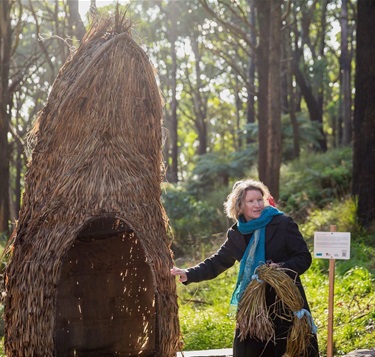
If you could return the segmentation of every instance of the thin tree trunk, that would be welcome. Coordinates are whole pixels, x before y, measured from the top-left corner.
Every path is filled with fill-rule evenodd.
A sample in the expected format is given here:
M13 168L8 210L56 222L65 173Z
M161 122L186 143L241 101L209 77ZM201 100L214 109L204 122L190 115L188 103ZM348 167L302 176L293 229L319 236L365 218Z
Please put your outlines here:
M323 130L322 123L322 113L320 105L318 99L314 95L312 89L306 80L302 72L298 67L298 60L294 59L295 63L293 67L296 80L300 89L307 106L311 120L319 123L319 130L321 134L321 138L318 140L319 144L319 148L322 152L327 150L327 146L325 134Z
M9 126L11 116L10 112L11 104L11 96L9 88L10 61L12 37L11 20L11 11L12 1L4 0L0 2L0 233L4 232L8 234L9 230L10 209L9 194L10 181L9 162L10 157L8 140Z
M357 46L356 53L355 100L354 119L353 123L354 128L353 182L353 193L358 199L358 206L357 215L360 222L366 227L375 220L375 119L375 103L374 99L375 87L375 82L373 79L375 75L375 2L372 0L360 0L357 4L357 35L356 40Z
M250 47L251 53L249 57L248 64L248 69L247 94L247 103L246 122L249 124L255 123L255 54L252 49L256 47L256 35L255 28L256 24L255 17L255 4L254 0L247 0L249 11L248 18L250 26L249 30L250 32L250 39L252 46ZM247 135L246 140L248 144L252 142L250 135Z
M171 24L170 41L171 48L170 53L172 61L171 82L171 91L172 93L169 118L170 134L171 141L170 142L171 164L170 168L168 172L168 179L170 182L177 183L178 181L178 129L177 108L178 104L177 99L177 65L176 44L177 24L176 5L173 1L170 5L171 6L170 21Z
M348 48L348 21L347 4L347 0L342 0L341 15L341 54L340 58L341 68L341 78L342 82L341 85L342 101L341 103L342 107L343 133L342 143L346 146L350 144L352 136L351 109L351 95L350 74L350 70L351 62L349 53Z
M317 100L320 116L315 118L319 125L322 136L319 142L320 144L320 148L323 152L327 150L327 143L325 134L323 128L323 118L324 96L324 79L326 75L324 68L318 71L317 81L318 85ZM327 25L327 7L329 0L323 0L321 7L321 39L318 53L321 59L325 57L326 43L325 38L327 30L326 31Z
M288 106L289 110L289 114L292 126L293 134L293 158L298 158L300 154L300 144L299 131L299 127L296 116L296 100L295 89L293 84L293 80L292 59L291 34L289 30L285 36L286 40L286 46L287 60L287 73L286 75L288 83L288 89L287 91L289 95L289 101Z
M84 36L86 32L86 30L80 15L79 11L79 7L78 0L67 0L67 3L69 11L68 15L69 29L72 35L76 37L80 42Z
M296 6L293 6L294 18L294 22L293 29L295 37L294 43L293 64L293 71L302 96L305 100L311 121L319 123L319 130L321 134L321 137L318 141L319 145L318 149L322 151L327 151L327 142L323 127L323 115L322 110L323 96L322 87L317 91L319 91L318 95L315 95L311 84L300 69L300 63L303 62L303 50L298 41L302 38L302 42L308 43L309 41L308 33L310 21L310 17L304 18L302 20L303 31L301 35L297 27L297 21ZM324 49L324 39L322 39L322 44L320 50L321 53ZM323 14L325 14L325 8L324 9ZM322 15L324 19L326 15ZM327 6L325 1L325 7Z
M18 219L18 215L21 207L22 189L22 174L24 173L27 163L26 145L23 139L23 131L18 130L23 126L20 122L20 112L21 108L19 105L17 108L16 123L15 127L11 130L16 149L15 151L16 159L14 164L15 170L15 182L14 201L15 213L11 213L11 219Z
M240 91L239 88L240 87L238 78L236 76L235 78L235 84L236 82L234 97L235 95L236 115L236 126L233 135L235 146L236 151L240 151L242 148L243 137L241 135L235 134L240 132L241 128L241 120L242 114L241 116L242 104L242 100L239 94Z
M281 0L271 2L270 23L270 42L269 65L269 85L268 104L269 110L268 133L267 168L267 174L265 182L274 198L277 200L279 196L279 188L280 170L282 155L281 128L281 45L282 41L281 30Z
M196 88L191 88L191 93L193 100L193 104L195 119L195 125L197 129L198 139L197 155L203 155L207 153L208 139L207 116L207 99L205 95L198 88L202 88L201 71L201 57L198 40L194 34L191 38L192 51L193 51L195 58L195 66L196 84Z
M269 61L270 17L270 1L259 0L255 0L259 32L259 42L257 52L257 59L258 80L259 84L258 89L258 165L259 180L266 182L267 178L267 163L268 141L268 115L269 117L268 108L269 68Z

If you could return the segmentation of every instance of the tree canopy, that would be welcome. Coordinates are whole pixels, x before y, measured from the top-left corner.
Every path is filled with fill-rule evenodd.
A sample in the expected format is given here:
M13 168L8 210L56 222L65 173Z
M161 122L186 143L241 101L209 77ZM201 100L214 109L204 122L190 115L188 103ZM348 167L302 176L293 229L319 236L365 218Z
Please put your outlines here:
M134 37L146 51L157 70L158 83L165 99L164 114L164 156L167 181L171 183L188 183L198 194L213 187L229 186L236 180L248 175L255 175L267 184L275 198L279 198L280 166L304 153L324 152L342 146L351 146L354 132L355 165L354 176L353 195L361 197L374 190L373 165L363 165L361 159L374 150L375 142L369 133L374 132L375 115L365 111L370 102L361 98L361 90L367 86L361 79L361 71L372 68L375 32L358 27L360 19L369 18L373 6L370 1L338 0L287 1L237 0L138 1L123 5L119 2L104 6L93 0L88 14L79 14L79 0L34 1L6 0L0 2L1 85L0 90L0 232L9 232L22 203L23 179L28 158L28 134L37 113L44 106L51 86L59 70L89 28L93 18L104 12L115 14L119 11L132 19ZM375 219L374 202L367 202L361 212L364 225ZM367 146L359 150L360 143ZM374 162L372 155L368 162Z

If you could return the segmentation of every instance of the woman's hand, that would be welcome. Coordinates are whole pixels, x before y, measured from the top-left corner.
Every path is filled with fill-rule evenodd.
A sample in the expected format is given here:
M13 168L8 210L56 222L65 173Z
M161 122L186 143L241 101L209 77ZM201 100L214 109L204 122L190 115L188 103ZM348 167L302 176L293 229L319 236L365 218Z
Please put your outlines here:
M174 266L170 271L173 276L179 276L179 281L182 282L182 283L187 281L187 275L185 271L185 270L178 268Z

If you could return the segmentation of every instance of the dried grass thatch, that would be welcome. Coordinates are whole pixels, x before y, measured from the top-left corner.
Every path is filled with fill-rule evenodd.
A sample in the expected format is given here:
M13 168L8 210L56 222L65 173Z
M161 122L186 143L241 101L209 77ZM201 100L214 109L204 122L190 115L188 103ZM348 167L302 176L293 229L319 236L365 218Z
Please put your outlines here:
M46 105L40 113L34 131L36 141L26 178L24 195L10 260L5 276L5 349L8 356L30 357L67 356L175 356L180 347L180 335L175 280L169 273L173 264L167 234L167 218L160 201L161 191L160 184L162 175L161 142L162 99L156 82L154 70L146 54L131 37L131 23L124 18L115 24L112 19L98 21L86 36L77 51L72 54L58 74Z
M274 325L269 314L269 310L267 306L265 297L266 289L266 284L258 283L259 284L251 283L244 293L239 305L239 308L237 314L237 323L240 333L241 340L245 339L247 336L264 341L268 341L274 338Z
M308 317L303 315L299 316L295 313L302 311L304 306L304 301L298 288L295 283L281 266L264 264L260 266L256 269L256 275L245 291L239 305L237 316L237 322L242 340L248 336L263 341L274 341L275 339L272 316L277 316L283 319L289 320L292 324L287 339L287 346L286 351L283 357L298 357L307 355L311 336L311 325ZM266 282L274 289L279 300L271 306L267 307L265 294L266 288Z

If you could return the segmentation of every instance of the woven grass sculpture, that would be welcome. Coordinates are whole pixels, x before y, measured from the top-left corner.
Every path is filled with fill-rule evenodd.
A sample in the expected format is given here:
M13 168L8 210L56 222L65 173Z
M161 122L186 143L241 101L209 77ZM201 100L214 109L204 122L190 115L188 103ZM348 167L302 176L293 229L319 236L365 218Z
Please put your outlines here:
M304 301L298 288L294 282L281 266L264 264L256 268L256 275L245 291L239 305L237 315L237 321L240 331L242 340L247 336L261 340L271 342L275 340L272 316L278 315L282 312L281 318L289 320L292 324L287 339L287 346L286 351L283 357L298 357L307 355L308 347L310 343L311 333L311 327L309 319L304 316L299 316L295 313L301 311L304 305ZM267 308L265 294L267 283L274 289L279 300L273 305Z
M156 82L154 69L145 53L131 36L131 22L124 18L115 20L109 17L94 24L75 53L71 55L58 74L46 105L39 115L34 129L35 143L25 182L25 191L18 223L14 233L15 238L5 276L5 349L8 357L88 356L148 356L173 357L180 348L180 335L175 280L169 273L173 264L169 245L167 217L160 201L162 172L161 143L162 99ZM98 344L102 336L94 331L105 317L110 317L102 331L112 340ZM74 332L75 336L69 339L72 351L62 351L64 342ZM73 324L68 315L81 316ZM91 319L82 330L86 314ZM88 341L92 346L86 348L81 341ZM92 350L97 342L97 352Z

